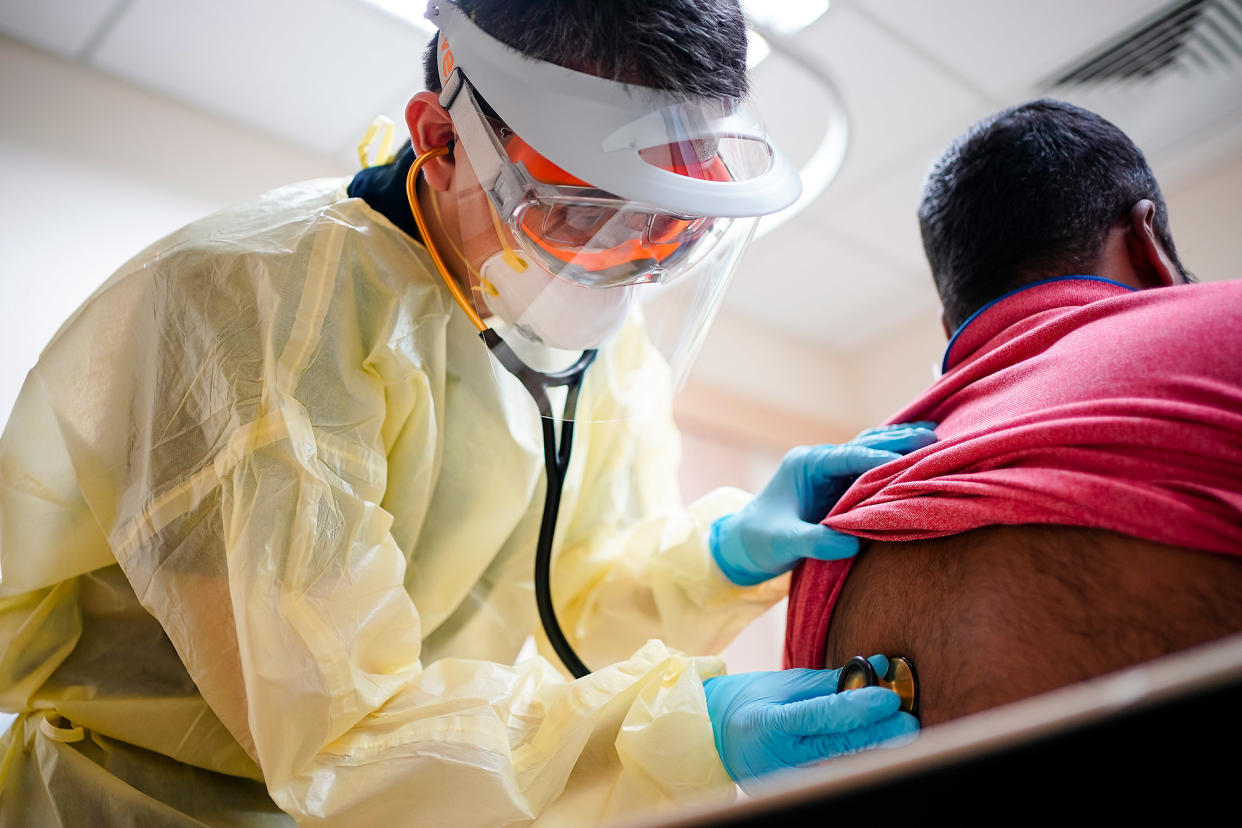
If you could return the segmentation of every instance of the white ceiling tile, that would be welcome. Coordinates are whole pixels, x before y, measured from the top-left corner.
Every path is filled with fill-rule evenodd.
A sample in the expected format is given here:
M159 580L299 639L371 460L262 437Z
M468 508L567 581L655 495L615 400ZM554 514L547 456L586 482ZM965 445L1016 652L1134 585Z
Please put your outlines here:
M842 176L822 197L807 209L803 219L839 235L845 235L858 247L870 250L877 261L887 262L909 274L914 274L921 280L927 276L927 268L917 221L917 211L924 179L931 166L949 145L975 121L991 113L979 104L924 131L924 142L893 157L885 167L866 174Z
M854 186L849 191L832 189L808 209L802 220L841 236L847 236L860 248L869 250L877 263L888 263L906 274L913 273L922 278L927 271L917 219L917 210L925 174L944 146L928 144L923 152L913 153L882 175L877 174L864 186Z
M855 11L872 17L908 44L931 57L971 85L1003 102L1032 88L1049 76L1130 29L1167 4L1168 0L994 0L935 0L846 0Z
M114 7L125 0L26 0L22 2L0 2L0 30L20 39L58 54L71 57L78 54Z
M1242 71L1223 71L1201 70L1181 63L1175 70L1161 73L1145 80L1056 90L1056 96L1097 113L1115 123L1142 149L1157 172L1167 159L1169 166L1193 175L1200 164L1211 163L1211 157L1190 152L1191 148L1216 135L1228 136L1237 131L1234 126L1242 115ZM1225 153L1230 155L1237 139L1235 135Z
M853 246L847 238L835 236L799 217L752 245L725 300L730 312L793 335L844 350L880 336L909 320L913 314L928 313L938 304L930 281L876 258L870 251Z
M361 137L370 121L401 94L410 94L422 88L421 58L427 35L369 6L340 0L241 0L138 0L100 46L94 62L118 75L330 156Z
M817 150L833 117L839 117L835 95L824 87L818 79L802 69L796 61L777 50L751 73L751 98L768 132L782 152L800 168Z
M833 5L823 17L796 37L800 46L816 55L838 82L849 118L850 143L844 164L833 187L848 186L851 181L869 181L872 173L885 168L944 129L944 125L959 120L958 113L977 111L983 103L973 92L847 5Z

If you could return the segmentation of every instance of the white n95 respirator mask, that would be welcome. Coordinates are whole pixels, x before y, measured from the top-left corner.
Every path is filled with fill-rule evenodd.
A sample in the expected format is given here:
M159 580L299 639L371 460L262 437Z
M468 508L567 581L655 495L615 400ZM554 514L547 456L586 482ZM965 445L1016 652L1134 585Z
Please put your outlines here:
M478 293L488 310L527 339L557 349L579 351L598 347L606 342L621 328L634 301L637 286L587 287L558 277L533 264L526 264L523 270L516 269L507 262L513 256L498 252L483 263L480 272L483 281ZM523 260L517 259L515 264L524 264Z

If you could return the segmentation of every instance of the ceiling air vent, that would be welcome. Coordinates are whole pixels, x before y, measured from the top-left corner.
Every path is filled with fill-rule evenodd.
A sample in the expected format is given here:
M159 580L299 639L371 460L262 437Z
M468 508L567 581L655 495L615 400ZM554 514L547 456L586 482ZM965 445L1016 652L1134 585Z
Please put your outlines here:
M1058 75L1045 86L1050 89L1061 90L1084 85L1142 81L1168 71L1235 72L1242 68L1242 0L1190 0L1174 5L1121 38L1105 46Z
M1103 42L1032 90L1037 94L1062 99L1096 112L1121 127L1145 153L1165 186L1206 174L1242 154L1242 0L1185 0L1173 3L1120 36Z

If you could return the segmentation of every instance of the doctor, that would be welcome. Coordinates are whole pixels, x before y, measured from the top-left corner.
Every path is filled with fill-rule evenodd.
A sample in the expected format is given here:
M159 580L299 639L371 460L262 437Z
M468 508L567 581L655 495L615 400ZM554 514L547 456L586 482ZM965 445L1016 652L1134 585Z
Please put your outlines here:
M632 3L614 8L533 1L518 16L500 0L433 2L427 14L441 31L428 52L431 91L416 94L407 111L413 149L351 181L298 184L188 226L129 261L63 326L30 374L0 442L0 704L21 715L4 738L0 824L346 824L504 824L534 819L584 821L731 792L731 784L906 735L918 725L879 687L835 696L835 670L726 675L714 653L785 590L778 576L803 558L849 557L857 543L815 523L854 476L935 438L920 426L866 432L852 444L794 451L757 499L722 490L681 509L669 402L759 215L786 207L798 194L797 177L745 113L745 26L732 0ZM582 678L570 680L545 658L510 666L536 623L544 608L545 652ZM683 291L689 299L671 319L644 318L643 291Z

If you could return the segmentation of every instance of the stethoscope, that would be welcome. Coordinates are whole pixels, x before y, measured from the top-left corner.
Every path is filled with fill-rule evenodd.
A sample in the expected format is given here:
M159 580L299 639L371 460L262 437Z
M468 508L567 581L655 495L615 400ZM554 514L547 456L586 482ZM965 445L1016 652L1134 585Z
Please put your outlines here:
M591 672L578 656L562 631L551 599L550 576L553 543L565 477L571 455L575 414L582 382L586 372L597 356L596 349L585 350L574 364L558 372L537 371L521 360L498 334L484 323L450 273L439 252L429 240L428 228L417 203L416 184L419 171L431 159L450 153L448 146L431 149L415 158L407 174L406 188L411 210L426 247L453 297L478 330L480 338L502 366L518 380L532 397L541 416L547 484L535 559L534 580L536 603L542 626L550 644L568 672L575 678L582 678ZM566 397L559 423L553 411L548 391L553 388L566 388ZM561 427L558 441L557 424Z

